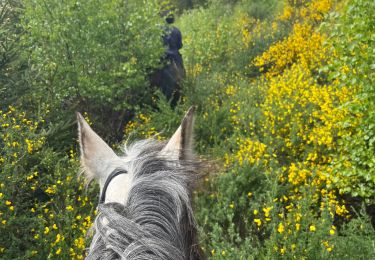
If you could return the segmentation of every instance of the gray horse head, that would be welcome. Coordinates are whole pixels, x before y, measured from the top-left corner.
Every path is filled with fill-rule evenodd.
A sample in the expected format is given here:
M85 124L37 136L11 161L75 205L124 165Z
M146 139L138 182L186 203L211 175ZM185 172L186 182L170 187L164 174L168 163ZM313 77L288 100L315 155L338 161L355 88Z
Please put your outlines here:
M77 113L82 166L88 180L94 179L99 182L102 200L98 207L98 214L94 223L94 229L95 233L86 259L203 259L198 243L196 224L194 219L191 201L193 187L199 176L198 172L200 164L193 155L193 136L194 108L190 108L183 119L181 124L169 141L165 143L152 140L140 141L125 147L123 156L118 156L91 128L81 115Z

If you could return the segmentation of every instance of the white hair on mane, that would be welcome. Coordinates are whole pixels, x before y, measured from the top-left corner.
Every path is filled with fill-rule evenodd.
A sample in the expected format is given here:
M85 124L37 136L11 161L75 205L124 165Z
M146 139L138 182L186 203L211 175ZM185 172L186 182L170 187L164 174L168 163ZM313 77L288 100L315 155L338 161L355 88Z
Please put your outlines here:
M197 172L201 162L184 160L173 161L162 157L160 152L166 143L146 139L124 147L127 170L133 177L126 203L107 203L99 205L98 214L94 223L95 233L86 259L156 259L174 260L181 259L204 259L198 244L196 224L191 203L192 190L196 181L200 176Z

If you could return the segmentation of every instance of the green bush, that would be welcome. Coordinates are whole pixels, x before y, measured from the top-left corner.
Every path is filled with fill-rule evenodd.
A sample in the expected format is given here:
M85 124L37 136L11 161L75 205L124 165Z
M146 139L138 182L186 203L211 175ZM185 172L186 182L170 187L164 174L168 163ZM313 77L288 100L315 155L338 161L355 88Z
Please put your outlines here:
M19 18L22 13L21 9L22 5L19 0L6 0L0 2L0 94L2 98L0 108L4 108L8 105L18 101L16 100L28 90L25 77L25 69L26 69L24 60L20 58L22 49L19 41L24 32L19 25Z
M374 1L357 0L349 2L342 14L333 13L332 17L334 25L330 32L332 44L337 52L331 65L323 69L329 69L333 71L329 77L340 80L341 86L356 90L357 94L355 98L345 106L351 111L350 117L345 118L342 123L343 126L346 130L340 143L340 151L335 161L337 178L336 179L336 184L342 192L366 198L370 198L374 204L375 188L375 97L374 91L375 85L374 61L375 57L374 48L375 44L375 40L372 34L375 28L375 20L372 11L375 7Z
M37 1L24 1L24 14L22 20L22 27L28 32L21 40L26 49L24 53L29 60L30 83L33 90L32 98L36 102L48 103L51 109L59 111L66 106L73 110L79 108L87 110L91 107L117 111L125 109L132 109L150 101L152 91L148 87L148 74L159 65L160 59L164 51L162 44L161 37L163 30L163 21L159 14L159 8L155 1L105 1L86 1L80 2L69 0L60 1L54 0L48 2L36 0Z
M258 55L262 53L272 42L282 38L289 31L281 22L277 31L273 30L271 22L265 19L268 15L272 15L277 9L276 1L270 0L253 2L243 1L236 4L224 3L220 1L214 1L206 8L195 9L194 11L185 13L178 19L177 25L181 30L183 34L184 47L181 50L188 73L194 78L202 71L213 71L237 74L249 74L254 76L255 71L250 62ZM260 17L254 16L254 13L260 14L257 10L266 6L272 6L272 8L268 8L268 14Z

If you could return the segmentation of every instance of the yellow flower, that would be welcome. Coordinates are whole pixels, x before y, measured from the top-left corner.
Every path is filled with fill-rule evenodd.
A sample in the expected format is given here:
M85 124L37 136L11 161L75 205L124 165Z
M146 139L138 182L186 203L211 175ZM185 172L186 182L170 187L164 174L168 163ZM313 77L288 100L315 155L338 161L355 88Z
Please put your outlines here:
M270 209L271 211L272 207L266 207L268 208L263 208L263 211L265 215L265 217L269 217Z
M72 211L75 209L70 205L66 207L66 210L71 211Z
M76 253L75 253L73 248L69 248L69 250L70 254L69 252L70 256L72 256L72 257L76 255Z
M56 192L54 188L55 187L49 187L44 191L48 194L55 194Z
M25 141L27 145L27 150L29 154L32 154L34 145L31 140L27 139L25 139Z
M236 92L236 88L233 86L232 85L228 86L225 90L226 94L229 96L233 96Z
M255 209L253 212L255 216L256 215L258 214L258 210Z
M45 227L44 234L48 234L50 231L49 227Z
M246 139L242 139L238 140L239 149L235 155L235 158L241 166L242 166L244 162L248 162L252 164L256 164L259 163L266 151L267 146L264 144L258 141L254 141L249 138L244 138ZM238 119L236 119L236 123L238 121L239 123ZM238 109L239 111L239 107L237 105ZM232 111L233 113L233 108Z
M262 222L260 219L254 219L254 221L257 225L258 227L261 226Z
M314 225L310 225L309 229L311 232L315 232L316 231L316 227Z
M280 234L284 232L285 229L283 223L279 223L278 228L277 230Z
M334 246L335 245L330 245L328 241L322 241L323 245L325 246L327 251L330 252L333 250Z
M77 248L82 249L84 249L85 245L85 239L83 237L79 237L79 238L74 240L74 244L75 244Z
M56 251L56 255L59 255L61 252L62 251L61 248L58 248Z
M61 239L61 235L59 234L57 234L56 237L55 244L59 243Z
M300 229L300 225L301 224L297 223L295 225L297 231L301 230Z
M8 200L6 200L5 204L8 206L12 204L12 202Z

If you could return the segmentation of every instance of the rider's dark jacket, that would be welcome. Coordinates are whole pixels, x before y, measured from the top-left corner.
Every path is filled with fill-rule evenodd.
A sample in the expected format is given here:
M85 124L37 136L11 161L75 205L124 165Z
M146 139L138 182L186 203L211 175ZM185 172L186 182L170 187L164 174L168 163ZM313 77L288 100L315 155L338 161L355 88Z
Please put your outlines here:
M179 53L179 49L181 49L183 45L182 44L182 37L181 33L179 29L175 27L168 27L165 31L163 38L164 45L165 45L167 49L166 52L166 59L170 60L175 62L178 67L183 68L183 62L181 54Z

